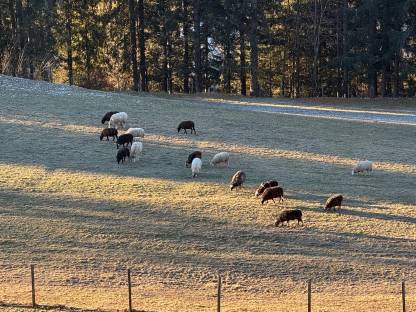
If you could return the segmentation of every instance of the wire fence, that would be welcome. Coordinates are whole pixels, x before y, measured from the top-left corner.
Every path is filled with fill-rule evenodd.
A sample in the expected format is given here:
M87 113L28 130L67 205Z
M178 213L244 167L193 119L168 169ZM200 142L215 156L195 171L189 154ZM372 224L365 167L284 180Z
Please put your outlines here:
M13 293L14 300L10 300L10 296L1 297L2 293L0 290L0 308L22 309L57 310L66 311L119 311L121 305L121 310L128 311L158 311L157 308L164 311L191 311L214 310L218 312L231 310L240 311L232 307L235 302L227 302L228 297L224 297L223 286L223 278L220 273L215 277L216 281L211 289L212 295L208 296L212 302L205 305L190 305L185 308L176 308L168 307L160 308L160 304L155 308L142 304L141 300L134 296L134 291L143 292L143 290L133 286L134 274L129 268L125 272L125 282L121 284L122 291L117 294L117 298L109 300L117 301L117 305L97 308L75 307L67 304L71 297L70 284L63 287L56 285L56 279L48 284L45 279L39 284L39 275L36 271L36 266L32 264L27 270L30 281L20 286L20 293ZM328 299L323 297L322 291L318 290L314 291L313 279L304 282L298 289L302 290L297 299L296 309L291 306L293 302L282 300L275 302L268 307L266 303L261 304L257 302L249 303L249 298L240 298L240 301L248 301L244 311L251 311L250 307L258 306L257 311L317 311L378 311L381 307L383 311L398 311L405 312L416 311L416 299L414 294L410 293L408 288L409 282L403 281L397 284L397 289L388 295L374 296L368 295L367 290L363 290L360 296L344 296L344 298L334 298L328 308ZM48 302L47 293L56 292L55 297L62 298L62 303ZM6 289L11 284L5 285L0 284L0 288ZM90 282L90 286L97 289L101 288ZM89 301L91 297L86 296L84 300ZM107 292L112 292L111 288L106 288ZM30 303L28 299L28 291L30 295Z

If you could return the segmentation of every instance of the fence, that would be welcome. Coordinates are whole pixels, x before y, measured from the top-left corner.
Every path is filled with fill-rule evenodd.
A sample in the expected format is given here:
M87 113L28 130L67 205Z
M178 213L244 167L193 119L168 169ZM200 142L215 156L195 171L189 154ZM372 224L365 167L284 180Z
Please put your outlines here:
M31 296L31 305L26 306L22 304L16 303L10 303L2 302L0 297L0 308L6 306L12 307L40 309L52 309L54 306L40 305L37 304L36 287L36 278L35 265L31 264L30 267L30 274ZM134 311L138 311L140 307L140 302L133 302L132 291L132 277L131 270L127 268L126 277L127 282L126 297L126 305L125 310L130 312ZM222 308L222 278L221 274L218 274L216 288L217 286L216 297L216 308L217 312L221 312ZM307 295L306 299L307 309L308 312L312 312L314 307L312 300L313 291L312 287L313 285L312 280L308 280L305 285ZM403 280L401 283L400 293L401 307L401 312L409 312L406 301L406 282ZM64 306L58 306L60 310ZM316 303L315 306L319 305L319 303ZM213 301L213 307L215 304ZM72 310L75 308L69 308Z

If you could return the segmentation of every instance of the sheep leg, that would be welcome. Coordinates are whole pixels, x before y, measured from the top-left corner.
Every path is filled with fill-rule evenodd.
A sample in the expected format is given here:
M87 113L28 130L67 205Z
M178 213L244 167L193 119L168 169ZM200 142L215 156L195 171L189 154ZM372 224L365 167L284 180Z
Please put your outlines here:
M186 128L184 128L184 133L187 134Z

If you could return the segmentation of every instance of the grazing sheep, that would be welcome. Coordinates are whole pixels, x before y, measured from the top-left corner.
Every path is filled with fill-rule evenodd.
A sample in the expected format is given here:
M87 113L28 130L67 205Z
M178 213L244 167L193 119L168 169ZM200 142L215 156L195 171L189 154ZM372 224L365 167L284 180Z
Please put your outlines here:
M237 171L233 176L230 183L230 190L233 190L234 188L240 186L241 188L246 179L246 175L243 171L239 170L241 171Z
M113 126L116 128L119 126L122 128L125 128L127 122L128 116L125 112L118 112L120 113L113 114L110 119L108 125L109 128Z
M129 133L133 135L133 137L139 137L144 138L145 133L144 130L145 129L139 128L130 128L125 132L128 133Z
M134 163L136 161L136 157L138 159L139 154L141 154L143 149L143 145L142 142L133 142L131 146L130 153L130 159L132 159Z
M192 175L193 178L197 176L200 172L202 165L202 160L199 158L194 158L191 165Z
M143 140L143 138L139 137L133 137L133 142L142 142Z
M133 135L128 133L127 133L119 136L117 140L117 150L119 147L119 145L125 146L123 145L128 144L132 144L133 142Z
M125 161L126 157L130 157L130 150L126 147L122 147L122 148L118 150L117 155L117 162L119 165L120 161L123 162Z
M284 193L283 188L278 186L273 186L275 187L270 187L265 189L262 195L262 199L261 202L263 205L265 201L266 202L270 200L273 200L273 203L275 198L279 198L279 202L283 201L284 197Z
M225 163L227 167L229 166L229 162L230 154L227 152L221 152L214 155L214 156L210 162L211 166L215 166L221 163Z
M117 129L113 128L104 128L101 133L100 137L100 141L102 141L104 137L107 137L107 141L109 141L109 137L113 137L113 142L116 139L118 139L118 133Z
M271 181L268 181L261 183L258 189L256 190L255 195L257 197L263 193L265 189L269 188L270 187L278 186L278 182L274 180L269 180Z
M341 205L343 200L343 196L341 194L337 194L328 198L325 205L324 209L327 210L331 210L331 208L334 208L334 212L337 205L339 207L338 212L341 208Z
M112 115L118 113L117 111L109 111L111 112L107 112L103 117L101 121L103 125L106 121L109 122Z
M191 129L191 134L193 130L196 135L195 126L195 125L193 121L183 121L177 126L178 134L182 128L183 129L186 135L187 133L186 129Z
M368 160L363 160L365 161L359 161L353 169L352 171L352 175L357 174L355 173L366 172L372 172L373 162Z
M190 154L189 155L187 161L186 160L185 165L188 169L191 165L192 161L196 158L202 159L202 155L201 151L195 151Z
M280 213L277 217L277 219L275 223L275 226L278 227L281 222L282 224L286 221L288 226L290 220L296 220L298 221L298 225L301 221L303 226L302 214L301 210L297 209L293 210L285 210Z

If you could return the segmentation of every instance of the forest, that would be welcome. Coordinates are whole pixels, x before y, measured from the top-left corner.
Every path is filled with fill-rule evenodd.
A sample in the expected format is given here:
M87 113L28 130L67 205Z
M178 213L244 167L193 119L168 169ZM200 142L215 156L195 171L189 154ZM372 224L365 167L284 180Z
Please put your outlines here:
M89 88L108 90L130 90L144 92L192 93L211 92L269 97L275 96L288 97L411 97L415 95L416 75L416 0L171 0L0 0L0 74L57 82Z

